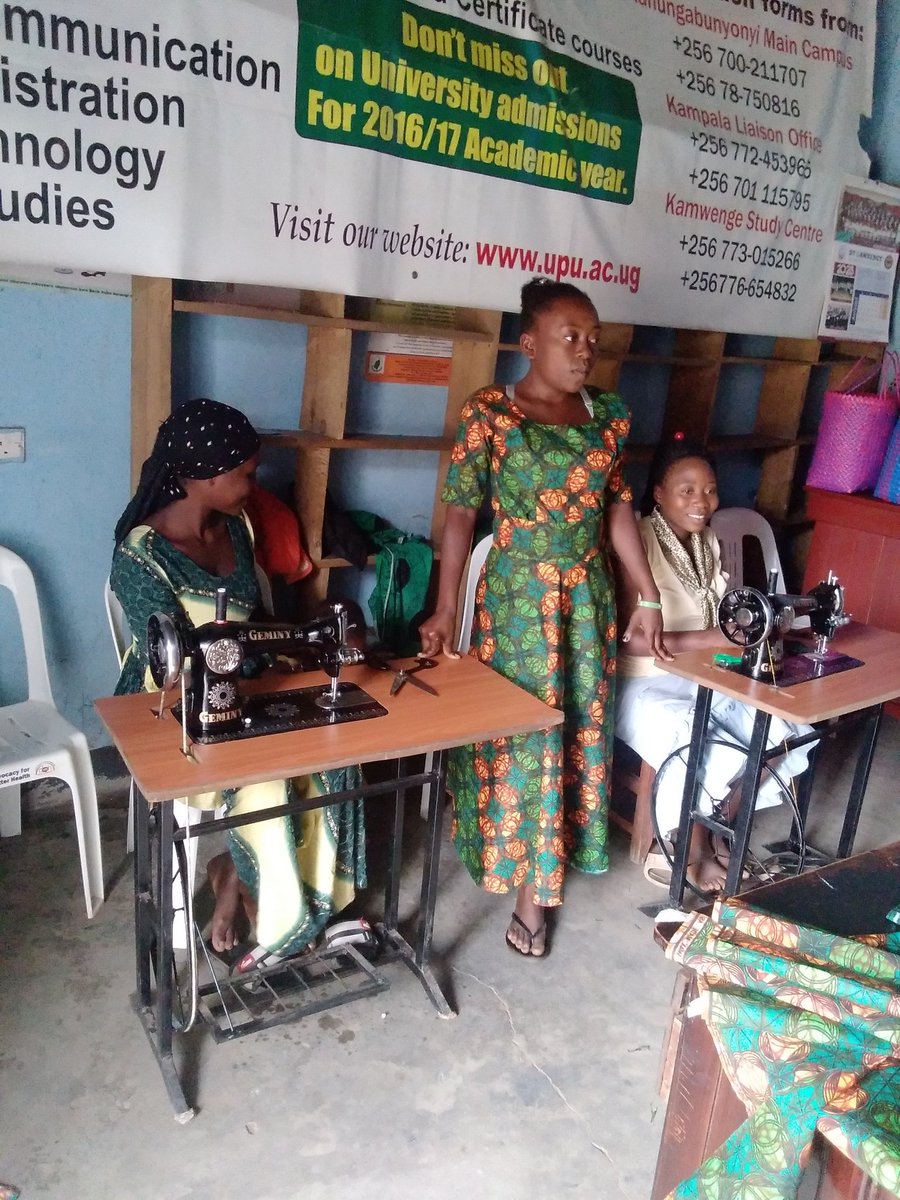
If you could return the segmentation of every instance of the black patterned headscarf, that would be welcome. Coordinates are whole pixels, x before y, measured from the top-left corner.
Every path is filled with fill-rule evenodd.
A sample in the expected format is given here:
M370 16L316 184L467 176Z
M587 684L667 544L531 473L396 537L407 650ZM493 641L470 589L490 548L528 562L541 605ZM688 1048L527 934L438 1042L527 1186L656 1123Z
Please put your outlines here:
M180 405L160 426L152 453L143 464L137 490L116 525L115 538L117 546L133 528L158 509L186 495L178 479L209 479L238 467L260 450L259 436L245 415L232 407L210 399L196 399Z

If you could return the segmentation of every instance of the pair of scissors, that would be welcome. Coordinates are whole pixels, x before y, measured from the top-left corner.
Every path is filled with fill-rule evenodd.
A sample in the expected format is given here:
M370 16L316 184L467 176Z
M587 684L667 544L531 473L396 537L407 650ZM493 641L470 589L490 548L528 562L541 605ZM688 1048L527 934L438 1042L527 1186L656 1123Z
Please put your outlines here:
M413 666L399 670L392 683L390 690L391 696L396 695L403 686L407 682L432 695L438 696L437 691L427 683L414 677L417 672L434 668L438 665L436 660L428 658L419 657Z

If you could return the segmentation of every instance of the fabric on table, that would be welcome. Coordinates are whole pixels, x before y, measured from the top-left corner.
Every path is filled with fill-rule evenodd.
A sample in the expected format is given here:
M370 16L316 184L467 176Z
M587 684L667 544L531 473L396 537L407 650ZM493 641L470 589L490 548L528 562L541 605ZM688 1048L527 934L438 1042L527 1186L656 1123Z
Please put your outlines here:
M229 830L228 846L240 878L258 901L257 936L262 947L283 955L295 953L317 937L331 916L352 901L356 887L366 886L365 833L362 800L342 802L292 818L287 815ZM251 535L243 518L229 517L227 521L235 553L235 570L226 577L209 574L147 525L134 528L115 551L110 577L111 586L121 602L134 637L115 692L119 694L156 690L147 668L145 633L150 615L159 610L177 619L183 613L194 628L215 618L216 588L227 587L229 620L246 621L259 604ZM187 804L212 810L224 804L233 816L284 804L292 795L321 796L358 786L362 780L358 766L287 781L274 781L190 797Z
M656 667L651 657L620 653L618 664L615 733L656 770L680 747L682 753L671 759L657 779L656 817L659 830L665 835L678 828L698 685ZM701 769L700 811L709 815L717 802L724 800L743 770L756 714L750 706L716 691L712 697L710 720L712 736L727 745L708 745ZM698 596L685 588L664 552L650 516L639 521L639 530L653 576L659 589L665 629L674 633L704 629L704 611ZM757 808L774 807L786 797L782 785L806 769L811 747L802 745L769 764L779 778L764 770L757 799ZM726 592L728 575L722 570L718 540L708 526L700 534L708 549L713 567L712 590L720 597ZM772 748L783 743L786 738L811 732L811 726L789 723L772 716L767 747Z
M625 403L613 393L594 398L590 419L578 426L547 425L527 419L503 389L491 386L475 393L464 406L442 499L448 504L477 509L489 493L493 515L493 540L477 588L471 654L546 703L565 712L564 724L551 730L486 742L450 752L447 783L454 799L453 837L462 861L477 884L498 894L533 883L537 902L547 907L561 904L565 864L595 875L607 870L608 763L612 724L616 637L614 598L606 551L605 511L607 503L632 501L621 473L623 449L631 419Z
M778 918L735 900L718 901L710 917L694 913L670 942L666 955L696 971L702 1009L725 1073L749 1117L702 1165L698 1172L671 1192L669 1200L787 1200L795 1197L816 1129L881 1187L900 1198L900 961L896 932L850 939ZM898 913L893 909L888 918L895 923Z

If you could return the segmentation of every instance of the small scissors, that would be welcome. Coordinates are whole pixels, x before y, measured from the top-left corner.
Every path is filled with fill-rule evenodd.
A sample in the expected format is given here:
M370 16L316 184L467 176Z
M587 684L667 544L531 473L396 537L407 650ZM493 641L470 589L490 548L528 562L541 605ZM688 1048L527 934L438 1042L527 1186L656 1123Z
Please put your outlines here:
M437 691L430 685L413 677L418 671L434 668L439 664L433 659L419 657L413 666L399 670L392 683L390 690L391 696L396 695L407 681L431 695L438 695Z

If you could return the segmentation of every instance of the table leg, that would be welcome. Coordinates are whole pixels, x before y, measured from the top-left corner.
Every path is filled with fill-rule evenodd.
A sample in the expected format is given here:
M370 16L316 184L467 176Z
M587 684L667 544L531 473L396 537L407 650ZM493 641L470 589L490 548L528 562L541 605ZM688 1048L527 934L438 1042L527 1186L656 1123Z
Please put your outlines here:
M851 855L864 795L866 788L879 732L884 705L876 705L866 712L863 727L862 740L837 852L839 858L845 858Z
M742 781L740 802L734 822L734 832L728 869L725 884L725 893L730 896L738 895L741 890L741 879L748 849L764 756L768 740L771 715L758 709L755 718Z
M149 821L150 809L140 792L135 787L134 800L134 906L137 1002L139 1011L150 1007L151 1001L151 958L153 951L152 920L152 876L150 860Z
M433 773L428 792L428 810L420 902L413 963L410 964L420 980L440 1016L450 1017L455 1015L433 975L429 965L437 894L442 824L446 790L446 751L435 751L432 762Z
M384 908L384 925L391 930L396 930L399 918L399 900L400 878L402 867L402 843L403 839L405 790L402 784L404 765L401 759L397 764L396 775L397 785L393 795L393 827L387 865Z
M680 818L669 895L671 907L679 909L683 900L694 813L700 791L700 774L712 697L712 689L699 686L697 695L686 771Z
M138 973L138 1009L140 1018L161 1072L177 1121L184 1124L194 1116L194 1109L187 1103L174 1061L172 1040L174 1024L173 1006L172 873L174 821L172 804L164 803L155 806L154 815L157 833L155 861L156 875L154 896L149 838L149 808L141 796L136 796L135 900ZM155 979L155 1000L152 991L150 977L151 965Z

